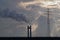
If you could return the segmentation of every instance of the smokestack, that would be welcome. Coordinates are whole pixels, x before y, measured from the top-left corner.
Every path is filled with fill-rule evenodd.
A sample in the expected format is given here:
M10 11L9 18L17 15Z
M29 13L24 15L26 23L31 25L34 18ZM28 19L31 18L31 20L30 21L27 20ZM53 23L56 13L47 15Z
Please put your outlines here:
M28 25L27 28L27 35L28 37L32 37L31 25Z

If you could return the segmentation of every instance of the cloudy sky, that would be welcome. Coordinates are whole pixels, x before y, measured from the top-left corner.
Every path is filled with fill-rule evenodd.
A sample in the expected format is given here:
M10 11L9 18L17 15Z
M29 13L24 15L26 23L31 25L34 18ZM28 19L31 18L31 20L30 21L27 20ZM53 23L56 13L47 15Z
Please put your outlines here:
M45 36L49 36L49 32L50 34L50 36L60 36L60 30L59 32L60 28L60 24L59 26L60 22L60 5L59 7L60 3L59 5L60 1L58 0L59 1L55 0L51 0L53 1L47 0L0 0L0 37L27 37L27 27L28 25L32 25L32 36L35 37L39 37L43 36L41 37ZM51 9L49 10L50 12L50 29L47 28L49 28L47 25L47 8ZM46 5L51 5L54 7L48 6ZM50 30L50 33L49 31Z

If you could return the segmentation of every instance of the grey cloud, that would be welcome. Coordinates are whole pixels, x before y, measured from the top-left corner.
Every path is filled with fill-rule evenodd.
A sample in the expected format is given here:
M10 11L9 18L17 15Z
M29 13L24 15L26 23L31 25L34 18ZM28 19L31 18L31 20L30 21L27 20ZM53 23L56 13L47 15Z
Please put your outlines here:
M26 30L26 28L24 27L23 26L27 26L24 23L23 26L20 26L20 28L16 28L17 26L16 25L21 23L16 23L16 21L21 22L22 21L29 23L33 22L37 16L40 14L31 10L29 11L29 10L26 10L20 7L20 8L18 8L16 6L18 2L23 1L23 2L26 2L26 1L32 1L32 0L0 0L0 7L2 10L0 10L0 17L4 19L0 19L0 23L1 25L0 26L2 27L0 28L0 30L2 30L2 31L0 31L0 36L8 36L9 35L9 36L26 36L26 32L24 30ZM41 14L40 16L39 19L38 18L36 22L38 23L38 27L34 33L37 33L35 34L36 36L42 36L42 35L44 36L43 34L45 33L47 35L47 33L44 32L44 30L47 32L46 30L47 30L46 18L48 17L42 16ZM41 11L41 12L46 12L47 9L36 5L29 5L26 8L30 8L31 7L33 10L36 10L37 9L38 11ZM14 19L10 24L9 20ZM13 32L12 33L8 33L11 29ZM5 10L5 12L4 12L4 9L9 8L9 10ZM54 21L53 18L52 19L50 19L52 22ZM4 26L1 26L2 24L4 24ZM54 13L56 12L57 14L58 12L55 11ZM18 11L20 12L18 13ZM8 20L7 22L6 20ZM14 20L16 20L15 22ZM12 23L14 21L14 23ZM53 24L51 26L53 26ZM6 30L5 32L4 30ZM1 12L3 12L1 13ZM9 20L8 19L9 18ZM12 18L10 19L10 18ZM5 20L5 19L7 19ZM7 24L9 24L7 25ZM57 10L58 10L58 9ZM59 9L60 10L60 9ZM10 11L9 11L10 10ZM60 12L59 13L60 13ZM5 21L6 21L6 22ZM5 23L4 23L5 22ZM15 23L16 23L16 24ZM3 28L2 28L3 27ZM5 28L6 28L6 29ZM45 30L46 29L46 30ZM8 31L7 31L8 30ZM41 31L42 30L42 31ZM43 34L42 33L43 33ZM24 35L23 35L24 34ZM38 34L38 35L37 35ZM40 35L41 34L41 35Z
M16 8L17 3L21 2L22 1L32 1L30 0L0 0L0 7L3 8L8 8L6 7L11 8Z

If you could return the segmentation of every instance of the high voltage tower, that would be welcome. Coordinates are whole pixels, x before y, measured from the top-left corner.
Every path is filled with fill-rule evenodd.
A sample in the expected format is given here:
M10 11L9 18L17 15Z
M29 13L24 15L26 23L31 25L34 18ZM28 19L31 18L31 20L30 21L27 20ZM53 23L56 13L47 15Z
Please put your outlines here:
M49 14L50 10L49 12L49 8L47 8L47 21L48 33L49 38L50 36L50 25Z

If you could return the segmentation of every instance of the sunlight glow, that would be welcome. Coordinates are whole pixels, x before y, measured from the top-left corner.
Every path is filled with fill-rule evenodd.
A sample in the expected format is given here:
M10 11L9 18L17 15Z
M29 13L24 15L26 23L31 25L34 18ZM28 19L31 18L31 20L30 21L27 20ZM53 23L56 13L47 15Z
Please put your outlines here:
M23 7L26 8L26 6L32 5L36 5L37 4L39 6L43 7L47 7L48 6L50 8L56 8L57 6L60 7L60 1L58 0L49 1L51 0L47 1L49 0L45 1L47 0L43 1L45 0L34 0L36 1L24 2L20 2L18 5Z
M34 32L38 26L35 22L32 26L32 32Z
M41 2L42 6L43 7L50 8L54 8L59 7L59 5L60 1L56 0L52 1L43 1Z

